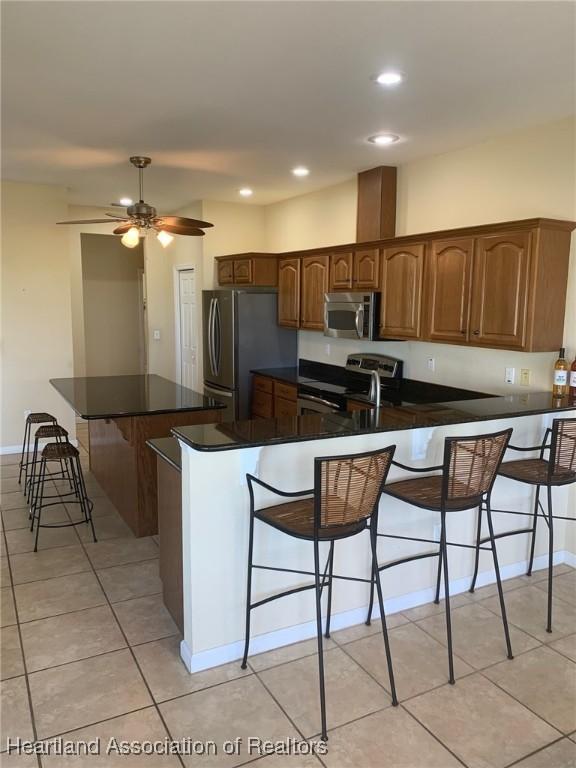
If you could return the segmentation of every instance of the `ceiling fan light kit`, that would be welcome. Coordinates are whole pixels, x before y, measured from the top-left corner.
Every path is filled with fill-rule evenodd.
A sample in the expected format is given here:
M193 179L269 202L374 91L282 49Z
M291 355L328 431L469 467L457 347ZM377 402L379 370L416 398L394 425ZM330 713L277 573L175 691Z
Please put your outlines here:
M139 202L130 204L126 209L126 216L120 216L113 214L105 214L110 218L102 219L67 221L58 222L58 224L94 224L114 222L118 225L112 232L117 235L122 235L121 243L130 249L138 245L140 238L151 232L155 232L158 240L164 249L174 240L173 235L202 236L206 233L202 230L213 226L211 223L179 216L157 216L157 209L144 201L143 186L143 171L151 162L151 158L143 156L132 156L129 161L139 170Z

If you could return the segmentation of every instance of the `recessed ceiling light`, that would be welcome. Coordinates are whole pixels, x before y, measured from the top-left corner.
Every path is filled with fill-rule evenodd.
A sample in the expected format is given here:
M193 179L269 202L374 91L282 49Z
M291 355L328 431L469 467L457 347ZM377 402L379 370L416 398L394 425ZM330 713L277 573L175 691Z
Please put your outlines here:
M402 74L398 72L392 71L386 71L381 73L374 77L374 80L379 84L385 86L392 86L397 85L402 82L403 78Z
M300 177L304 177L308 176L310 172L308 168L303 166L298 166L292 169L292 174L295 176Z
M133 204L133 200L131 198L127 197L121 197L119 201L120 205L127 207L132 205Z
M367 141L371 143L375 144L379 146L384 146L392 144L399 140L399 136L393 134L383 133L368 137Z
M239 194L243 197L248 197L252 196L253 192L254 191L250 188L246 187L239 189Z

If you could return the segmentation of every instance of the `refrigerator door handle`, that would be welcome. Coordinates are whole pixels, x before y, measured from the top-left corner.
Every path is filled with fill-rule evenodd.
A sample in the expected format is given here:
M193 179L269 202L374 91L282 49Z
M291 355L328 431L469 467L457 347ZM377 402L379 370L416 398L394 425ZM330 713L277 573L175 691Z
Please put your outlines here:
M221 350L222 346L221 339L221 333L222 333L219 301L216 297L214 300L214 315L213 319L214 333L214 373L217 377L220 373L221 359Z
M208 321L208 352L210 367L212 375L215 375L214 352L213 353L214 341L213 337L214 313L214 304L215 300L213 297L210 302Z
M223 390L212 387L204 383L204 389L205 393L209 393L210 395L214 395L218 397L232 398L234 393L229 390Z

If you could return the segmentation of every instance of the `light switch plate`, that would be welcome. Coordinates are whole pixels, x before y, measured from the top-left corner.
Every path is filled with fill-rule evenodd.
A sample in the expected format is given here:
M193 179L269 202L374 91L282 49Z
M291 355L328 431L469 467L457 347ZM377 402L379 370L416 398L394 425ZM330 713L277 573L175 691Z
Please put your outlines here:
M153 331L153 339L156 340L160 340L161 337L160 330L157 329Z

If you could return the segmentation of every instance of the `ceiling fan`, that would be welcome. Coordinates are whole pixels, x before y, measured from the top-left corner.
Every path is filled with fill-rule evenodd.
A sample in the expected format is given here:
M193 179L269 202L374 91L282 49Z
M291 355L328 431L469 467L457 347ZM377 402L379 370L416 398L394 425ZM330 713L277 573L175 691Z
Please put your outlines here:
M202 229L214 226L210 223L190 218L175 216L158 216L155 208L144 201L143 196L143 172L146 167L151 164L151 158L140 156L131 156L130 161L139 171L139 201L126 207L126 217L113 214L105 214L109 218L56 222L60 224L95 224L116 222L118 226L112 232L117 235L122 235L121 241L125 246L132 248L138 245L140 237L145 235L150 231L156 231L158 240L164 248L174 240L172 234L192 236L202 236L206 233Z

